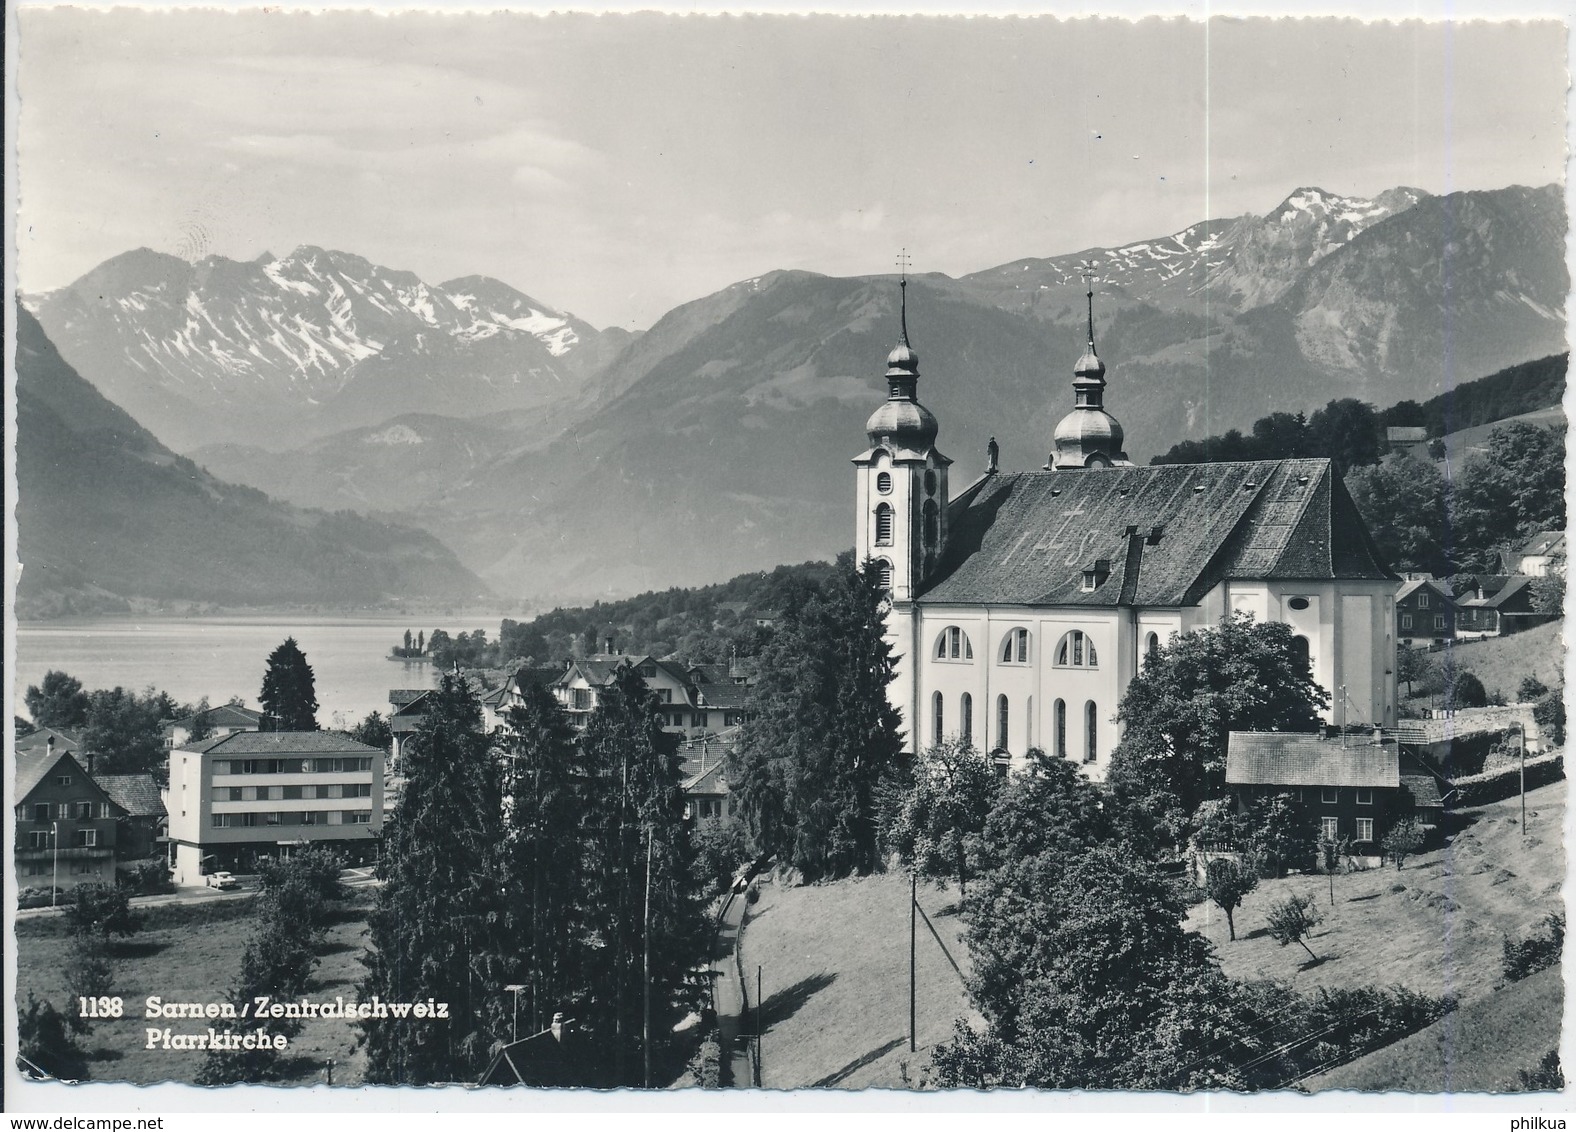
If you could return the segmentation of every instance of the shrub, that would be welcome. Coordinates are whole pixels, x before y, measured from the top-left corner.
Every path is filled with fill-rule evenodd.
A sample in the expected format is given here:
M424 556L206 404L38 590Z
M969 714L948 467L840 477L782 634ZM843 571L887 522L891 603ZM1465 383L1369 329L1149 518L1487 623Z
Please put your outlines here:
M1451 683L1445 697L1447 709L1470 707L1482 707L1488 704L1487 692L1479 678L1473 673L1466 671L1458 671Z
M731 818L722 822L706 826L694 836L694 874L702 889L708 896L725 891L729 887L738 871L749 859L745 831L740 821Z
M1564 684L1536 704L1533 712L1534 718L1552 746L1563 746L1565 734L1566 712L1564 701Z
M1497 771L1449 779L1455 793L1450 802L1453 808L1473 806L1513 796L1519 792L1521 768L1518 764ZM1527 789L1531 789L1563 778L1563 755L1558 753L1527 758L1525 769Z
M1413 820L1405 820L1395 824L1386 834L1381 843L1381 852L1385 859L1393 861L1399 871L1407 857L1416 854L1424 845L1424 836L1420 827Z
M1519 941L1512 941L1507 934L1503 943L1503 972L1507 981L1516 981L1557 964L1561 959L1565 926L1565 914L1561 912L1547 914L1542 921L1543 932Z
M1549 692L1547 686L1535 675L1529 675L1522 678L1518 688L1518 700L1523 703L1536 701L1541 699Z
M1520 1088L1527 1091L1564 1091L1565 1083L1557 1049L1551 1049L1543 1057L1536 1068L1532 1070L1518 1070Z
M1283 947L1296 943L1303 946L1312 959L1318 960L1305 941L1314 926L1320 922L1321 917L1313 898L1293 895L1272 907L1267 917L1267 924L1270 935Z
M708 1036L701 1044L689 1064L691 1074L696 1084L703 1089L715 1089L720 1087L721 1055L720 1045L714 1036Z

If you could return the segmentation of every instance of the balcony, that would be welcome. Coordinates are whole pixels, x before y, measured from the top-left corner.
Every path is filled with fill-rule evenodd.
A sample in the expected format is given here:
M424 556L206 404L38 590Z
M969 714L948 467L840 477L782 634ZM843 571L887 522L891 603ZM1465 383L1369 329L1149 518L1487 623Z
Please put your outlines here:
M113 858L115 849L113 845L99 845L90 847L61 846L58 851L58 859L62 861L104 859ZM15 856L18 861L29 861L52 860L56 859L56 851L52 848L38 849L18 846Z

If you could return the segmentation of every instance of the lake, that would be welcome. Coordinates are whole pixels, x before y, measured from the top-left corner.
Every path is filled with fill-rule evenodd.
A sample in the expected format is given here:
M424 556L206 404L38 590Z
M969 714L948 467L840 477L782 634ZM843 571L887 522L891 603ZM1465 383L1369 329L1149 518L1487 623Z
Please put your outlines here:
M296 638L315 674L319 724L325 728L351 727L374 709L387 715L389 689L433 686L438 678L433 664L388 660L390 647L402 643L404 631L443 629L451 634L482 628L495 639L500 619L496 617L464 625L425 624L398 617L269 616L149 617L121 616L17 624L16 707L23 713L26 687L38 683L49 669L63 670L89 689L123 686L139 692L151 684L180 701L194 703L205 694L215 706L237 695L255 709L268 654L288 636Z

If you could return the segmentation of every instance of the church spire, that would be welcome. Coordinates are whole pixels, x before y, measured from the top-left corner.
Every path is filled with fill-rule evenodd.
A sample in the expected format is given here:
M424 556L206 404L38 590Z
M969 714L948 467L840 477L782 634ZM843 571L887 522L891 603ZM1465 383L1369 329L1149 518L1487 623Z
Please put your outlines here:
M934 445L938 430L936 418L919 403L917 396L918 356L910 344L906 318L906 270L909 261L905 250L898 258L900 297L900 340L887 357L888 399L867 421L866 430L873 446L883 443L882 437L902 448L923 451Z
M1084 263L1082 273L1086 285L1087 321L1087 348L1075 365L1073 382L1075 398L1074 409L1057 424L1054 434L1054 451L1046 468L1069 469L1131 465L1123 449L1124 434L1120 423L1103 408L1106 366L1096 352L1093 313L1093 263Z

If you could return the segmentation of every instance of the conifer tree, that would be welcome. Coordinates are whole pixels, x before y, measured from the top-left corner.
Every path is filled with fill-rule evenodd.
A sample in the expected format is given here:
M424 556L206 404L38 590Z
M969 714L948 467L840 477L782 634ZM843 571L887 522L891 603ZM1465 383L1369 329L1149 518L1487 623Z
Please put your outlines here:
M676 736L664 732L657 702L636 670L626 662L615 671L580 739L581 762L587 776L584 829L587 869L581 892L587 918L589 975L583 1020L610 1057L614 1084L640 1084L645 950L650 947L651 1038L671 1032L675 1011L688 1008L698 989L689 983L688 974L705 953L705 926L692 869L693 854L684 816Z
M260 703L263 713L259 729L266 731L314 731L318 729L316 718L318 703L315 693L315 678L312 670L294 638L290 636L270 654L260 693Z
M448 1018L367 1019L367 1080L376 1084L475 1082L497 1042L509 1035L489 1028L503 1015L504 986L514 981L503 960L504 891L500 848L503 838L500 774L484 729L480 703L463 679L445 674L422 723L405 748L406 783L400 804L386 822L378 869L383 884L369 920L370 945L360 996L363 1002L375 995L385 1002L447 1002Z

